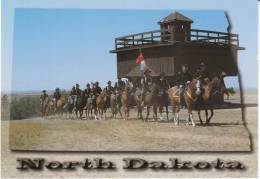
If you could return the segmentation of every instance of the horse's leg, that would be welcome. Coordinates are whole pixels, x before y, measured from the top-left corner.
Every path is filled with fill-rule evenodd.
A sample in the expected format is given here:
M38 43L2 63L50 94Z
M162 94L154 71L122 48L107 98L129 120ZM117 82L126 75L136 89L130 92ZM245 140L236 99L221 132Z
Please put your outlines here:
M94 111L94 119L97 120L98 110L95 106Z
M178 110L175 114L176 119L177 123L175 124L179 125L179 112Z
M188 109L188 115L186 125L187 127L190 123L190 118L192 111L190 107L191 106L187 107Z
M148 119L150 110L150 106L148 105L147 104L147 109L146 122Z
M162 120L163 120L162 114L163 110L163 106L159 106L159 111L160 115L159 119Z
M155 105L153 105L153 111L155 119L156 122L157 120L157 106Z
M164 106L166 107L166 116L168 122L169 120L169 118L168 113L169 115L168 109L168 105Z
M126 107L127 121L129 118L130 112L128 111L130 111L129 107Z
M83 110L85 109L81 109L80 112L80 117L82 121L83 119Z
M201 125L203 125L203 123L201 117L200 110L198 110L198 115L200 122Z
M191 123L193 127L195 126L195 122L194 122L192 113L190 113L190 117Z
M208 111L206 107L205 109L205 113L206 119L206 123L208 123Z
M207 124L209 124L211 119L214 115L214 109L212 107L210 110L211 114L209 118L208 119Z
M107 110L103 109L102 114L104 120L106 120L106 111Z

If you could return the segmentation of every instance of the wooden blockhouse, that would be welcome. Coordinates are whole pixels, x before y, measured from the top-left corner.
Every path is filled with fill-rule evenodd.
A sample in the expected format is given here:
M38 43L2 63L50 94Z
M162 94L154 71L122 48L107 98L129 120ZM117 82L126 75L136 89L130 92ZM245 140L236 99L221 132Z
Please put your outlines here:
M191 28L192 20L185 16L177 12L174 12L169 15L158 22L160 29L152 31L135 34L115 38L115 49L110 51L112 53L116 53L117 57L117 74L118 78L141 77L142 73L140 65L136 64L135 60L140 53L140 48L145 60L145 64L152 72L152 76L158 76L161 72L165 73L168 79L172 79L177 72L181 71L182 64L188 64L191 72L195 72L201 62L204 62L212 76L219 75L220 72L224 71L229 76L238 76L237 51L242 48L239 47L239 38L237 34L233 34L226 32L222 32L206 30L194 29Z

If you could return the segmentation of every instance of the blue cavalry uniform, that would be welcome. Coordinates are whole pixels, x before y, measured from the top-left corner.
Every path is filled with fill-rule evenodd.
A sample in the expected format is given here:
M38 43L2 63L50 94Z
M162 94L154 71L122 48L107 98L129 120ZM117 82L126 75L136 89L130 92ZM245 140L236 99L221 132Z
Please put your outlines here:
M57 107L57 102L60 98L61 96L59 88L56 88L54 94L53 95L53 99L52 99L54 103L55 111Z

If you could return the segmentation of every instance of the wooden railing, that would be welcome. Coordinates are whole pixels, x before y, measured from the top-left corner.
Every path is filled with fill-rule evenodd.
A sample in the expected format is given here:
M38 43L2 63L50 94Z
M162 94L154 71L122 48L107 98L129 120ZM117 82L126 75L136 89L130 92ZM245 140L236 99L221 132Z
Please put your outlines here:
M160 44L180 41L196 43L204 43L213 44L226 45L231 44L239 46L239 38L237 34L233 34L222 32L204 30L192 29L190 31L185 33L181 32L176 35L182 35L181 40L173 35L177 34L170 30L157 30L146 32L119 37L115 39L115 49L131 48L135 47L139 47L143 45L152 44Z

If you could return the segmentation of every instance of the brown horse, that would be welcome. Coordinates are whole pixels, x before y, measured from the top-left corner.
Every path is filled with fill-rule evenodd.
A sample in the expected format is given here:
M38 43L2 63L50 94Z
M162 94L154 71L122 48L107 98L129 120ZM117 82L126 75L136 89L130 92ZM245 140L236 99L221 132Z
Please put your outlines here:
M180 90L178 86L175 86L167 90L169 100L170 102L170 106L172 106L173 120L174 118L175 125L179 125L179 115L180 107L179 109L180 101L180 94L179 96Z
M87 99L85 108L86 112L86 117L91 118L93 117L93 112L96 116L97 111L96 107L96 103L95 96L93 95L89 95Z
M66 96L61 96L60 99L58 99L56 106L57 104L56 108L56 112L55 110L56 114L61 114L62 115L64 111L64 108L67 103L68 99Z
M122 113L121 114L119 103L115 100L117 100L116 94L111 94L110 99L111 114L111 118L116 118L116 116L119 111L121 118L123 118Z
M188 116L186 125L190 125L195 126L195 121L194 123L192 112L196 107L199 98L200 92L199 94L200 90L198 90L197 86L198 80L194 79L193 78L192 82L188 83L184 92L184 95L183 95L187 110L188 110Z
M153 110L154 118L157 122L157 110L159 106L159 98L158 93L159 95L159 89L158 85L154 83L150 88L144 95L143 100L143 102L136 107L138 107L138 111L140 114L142 119L142 115L143 107L147 106L147 113L145 121L147 121L150 113L150 109L152 106Z
M130 106L130 104L129 106L131 100L130 97L130 92L129 94L130 89L127 87L125 87L122 92L120 100L121 104L120 112L123 113L123 119L126 120L127 120L129 116Z
M54 104L50 97L48 97L42 102L41 107L41 109L42 117L46 117L53 113L54 113L55 107L54 109Z
M97 97L96 102L97 110L97 114L95 114L95 119L97 120L98 117L100 118L98 119L102 120L102 118L105 119L106 117L107 103L108 97L105 91L102 91ZM100 115L98 116L96 115Z
M223 84L221 80L217 76L210 81L206 82L203 86L202 84L201 104L201 105L198 109L198 113L199 119L201 124L203 124L200 113L200 110L203 109L205 110L206 122L206 124L209 124L210 121L214 115L214 108L213 104L214 98L218 93L221 93L221 89L223 88ZM210 110L210 115L209 117L208 110Z

